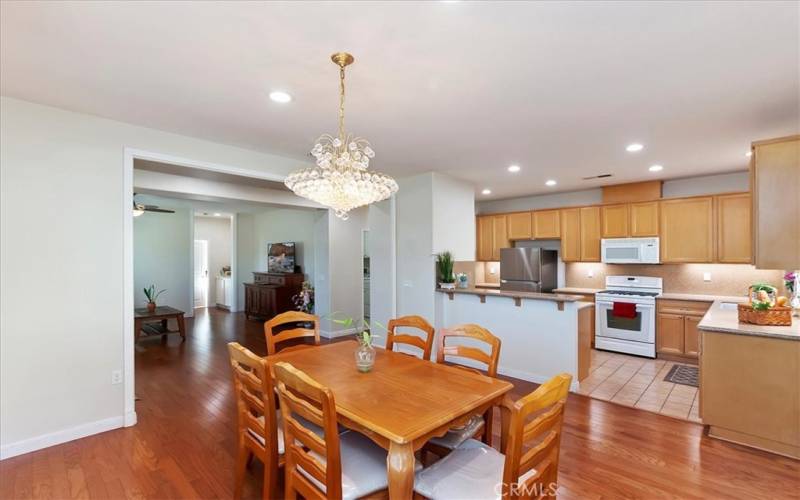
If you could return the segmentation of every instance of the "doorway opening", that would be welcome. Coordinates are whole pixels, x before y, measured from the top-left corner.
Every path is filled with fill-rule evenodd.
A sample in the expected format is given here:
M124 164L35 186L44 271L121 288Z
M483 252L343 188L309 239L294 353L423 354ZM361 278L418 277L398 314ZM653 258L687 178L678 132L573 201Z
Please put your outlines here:
M232 271L233 218L231 214L216 212L195 212L193 225L194 233L194 308L214 307L232 311L235 291L233 286Z
M209 249L208 240L202 240L194 239L194 309L208 307L209 284L208 269L208 253Z
M370 291L371 287L370 272L369 236L369 230L362 230L362 247L363 269L363 297L362 301L363 305L362 309L363 313L363 319L365 324L369 324L371 315L370 304Z

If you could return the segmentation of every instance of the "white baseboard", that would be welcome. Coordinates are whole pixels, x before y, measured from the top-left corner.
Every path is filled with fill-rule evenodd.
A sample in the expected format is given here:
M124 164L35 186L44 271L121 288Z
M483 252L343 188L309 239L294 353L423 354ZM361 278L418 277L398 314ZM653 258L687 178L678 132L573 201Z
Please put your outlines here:
M333 331L329 331L321 330L320 335L328 339L333 339L353 335L359 332L361 330L358 328L351 328L349 329Z
M117 416L46 434L26 439L12 443L0 446L0 460L2 460L85 437L115 429L125 426L127 421L127 416ZM137 418L135 412L132 412L133 424Z
M138 418L136 412L132 411L133 412L129 412L124 415L124 427L129 427L134 425L138 422Z

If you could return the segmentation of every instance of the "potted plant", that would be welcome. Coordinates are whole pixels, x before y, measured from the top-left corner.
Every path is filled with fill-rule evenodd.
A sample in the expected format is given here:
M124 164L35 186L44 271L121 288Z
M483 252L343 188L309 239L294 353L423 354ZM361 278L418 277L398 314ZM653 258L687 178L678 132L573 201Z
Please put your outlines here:
M157 292L156 291L155 287L152 283L151 286L143 289L146 297L148 301L147 306L147 310L151 313L155 311L156 307L156 300L158 296L166 291L165 288Z
M451 290L455 288L455 278L453 272L453 260L451 252L447 251L437 254L437 271L440 289Z
M339 319L333 317L338 313L332 313L330 317L331 321L347 328L352 328L360 323L360 326L356 326L358 333L355 335L359 345L355 352L355 360L357 369L361 372L365 373L370 372L374 364L376 354L373 345L373 340L377 337L371 333L373 328L368 320L355 321L352 317L346 317ZM387 329L377 321L373 321L372 324L385 330Z

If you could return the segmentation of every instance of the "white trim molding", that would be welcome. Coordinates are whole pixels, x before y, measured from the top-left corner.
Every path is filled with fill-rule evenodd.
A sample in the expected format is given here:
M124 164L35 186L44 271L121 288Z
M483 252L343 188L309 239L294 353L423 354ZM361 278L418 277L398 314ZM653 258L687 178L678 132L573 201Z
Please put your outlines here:
M2 460L71 441L133 424L127 424L129 415L108 418L80 425L70 428L34 437L26 439L0 447L0 460ZM132 416L135 424L135 412Z

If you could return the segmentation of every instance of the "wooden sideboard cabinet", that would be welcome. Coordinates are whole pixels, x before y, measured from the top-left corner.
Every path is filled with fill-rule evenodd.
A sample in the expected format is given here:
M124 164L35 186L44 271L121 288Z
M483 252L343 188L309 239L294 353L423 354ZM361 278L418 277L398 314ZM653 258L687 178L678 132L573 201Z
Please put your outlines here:
M283 312L296 309L291 299L301 291L304 278L303 273L283 273L253 272L253 283L244 283L245 289L245 314L248 320L252 317L269 318Z

